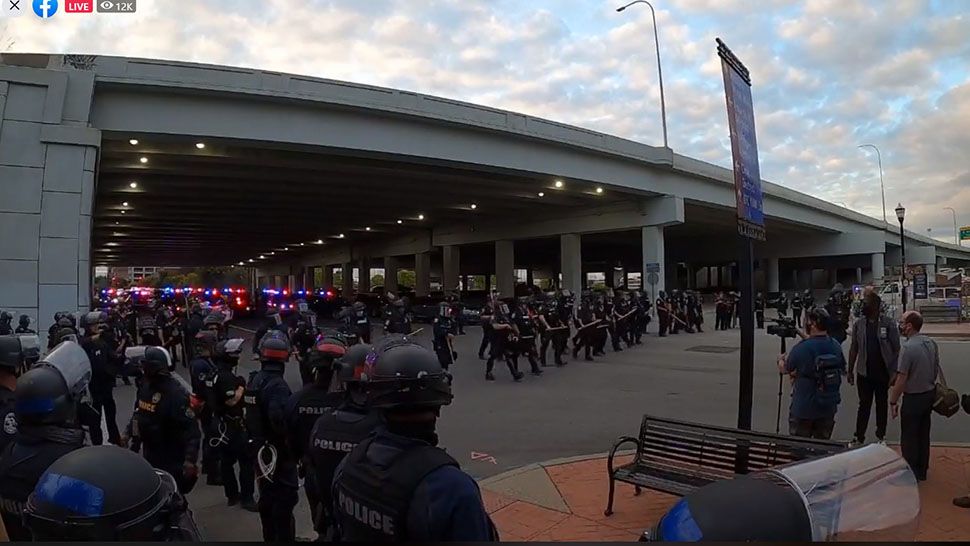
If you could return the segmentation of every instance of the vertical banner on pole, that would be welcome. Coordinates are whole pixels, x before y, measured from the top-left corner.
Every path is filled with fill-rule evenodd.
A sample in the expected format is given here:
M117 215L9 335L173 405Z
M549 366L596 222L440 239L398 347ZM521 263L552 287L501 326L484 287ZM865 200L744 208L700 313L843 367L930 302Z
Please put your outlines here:
M765 240L763 201L749 70L718 37L717 41L717 52L721 59L731 142L736 199L739 240L739 269L741 340L739 380L738 429L750 430L752 425L754 366L754 271L753 240ZM747 473L747 454L739 451L736 466L739 473Z

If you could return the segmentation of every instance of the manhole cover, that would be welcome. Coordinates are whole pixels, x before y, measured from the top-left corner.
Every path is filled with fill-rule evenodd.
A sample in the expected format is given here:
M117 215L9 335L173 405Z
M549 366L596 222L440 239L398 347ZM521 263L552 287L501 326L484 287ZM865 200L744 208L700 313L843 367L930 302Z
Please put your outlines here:
M707 353L731 353L737 351L738 347L709 346L702 346L697 346L686 349L686 351L702 352Z

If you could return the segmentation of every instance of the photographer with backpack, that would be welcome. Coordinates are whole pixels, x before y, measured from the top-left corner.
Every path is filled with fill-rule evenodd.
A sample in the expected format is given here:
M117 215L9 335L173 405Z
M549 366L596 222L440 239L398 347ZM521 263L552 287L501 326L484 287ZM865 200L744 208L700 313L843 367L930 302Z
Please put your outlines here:
M796 345L786 354L779 355L778 365L780 373L793 376L793 392L789 418L791 435L821 439L831 439L838 406L841 401L840 388L846 369L846 361L840 344L827 333L830 317L824 308L815 307L806 312L806 328L808 337Z

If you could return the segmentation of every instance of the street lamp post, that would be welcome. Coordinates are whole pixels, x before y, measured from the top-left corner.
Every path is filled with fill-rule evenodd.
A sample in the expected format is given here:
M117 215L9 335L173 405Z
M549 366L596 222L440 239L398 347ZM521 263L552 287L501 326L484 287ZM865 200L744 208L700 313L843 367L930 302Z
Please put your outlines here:
M954 232L954 244L961 245L959 238L959 231L957 225L957 221L956 214L955 210L951 207L944 207L944 210L948 210L952 213Z
M904 228L905 208L899 203L895 210L900 227L901 261L902 266L901 273L901 293L903 312L905 312L907 307L907 295L905 282L906 280L906 258L905 249Z
M885 198L885 191L883 179L883 170L881 162L881 154L879 148L872 144L864 144L857 147L862 148L870 147L876 151L877 155L877 160L879 169L881 190L882 196L882 205L884 223L888 221L887 220Z
M653 27L655 38L655 44L657 60L658 78L660 91L661 111L664 147L669 149L667 126L664 89L663 84L662 69L660 53L659 37L654 8L651 3L646 0L636 0L618 8L616 11L621 12L632 5L640 3L645 4L650 8L653 23Z

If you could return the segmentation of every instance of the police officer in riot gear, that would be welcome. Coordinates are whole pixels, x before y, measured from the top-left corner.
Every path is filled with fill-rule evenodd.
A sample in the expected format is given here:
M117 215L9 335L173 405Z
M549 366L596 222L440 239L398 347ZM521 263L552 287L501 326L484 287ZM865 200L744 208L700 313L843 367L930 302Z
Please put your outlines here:
M573 349L572 353L573 359L577 359L580 348L585 349L585 361L594 361L591 354L595 341L596 334L595 330L597 325L590 299L588 296L584 296L581 300L579 308L574 319L577 330L576 334L573 338Z
M465 335L464 326L465 321L463 312L465 308L464 304L458 296L453 293L449 293L446 297L445 301L451 306L452 310L451 315L456 325L457 335Z
M183 350L185 357L186 364L194 358L194 353L195 337L199 331L204 330L204 315L202 307L199 303L192 303L189 308L189 314L187 319L184 324L184 331L182 336L183 342Z
M99 542L122 541L172 541L201 542L203 538L194 521L185 499L172 476L165 471L153 469L149 463L130 451L112 446L80 448L63 456L53 463L42 477L27 501L24 512L24 521L35 541L88 541ZM74 503L65 504L65 499L73 499Z
M353 325L353 330L356 334L358 338L362 343L369 344L371 339L371 327L366 304L362 301L356 301L351 308L351 313Z
M593 296L593 302L592 307L594 320L599 322L591 328L594 334L593 356L604 356L608 333L612 328L610 321L610 317L606 309L605 297L601 295Z
M19 322L18 326L15 331L16 334L36 334L36 331L30 328L30 323L31 321L29 316L25 314L21 314L19 318Z
M16 416L18 428L15 438L0 454L0 511L10 539L17 541L28 541L32 538L28 529L23 527L21 515L29 496L48 467L62 456L83 446L84 432L78 421L79 399L87 387L91 374L90 364L84 351L76 343L64 343L50 353L44 362L20 376L16 393Z
M491 381L495 380L493 373L495 360L500 359L506 362L514 381L519 382L525 375L519 371L517 359L515 353L515 329L510 317L507 303L501 301L496 307L491 321L490 354L486 366L486 380Z
M515 344L515 352L519 355L524 355L529 362L531 370L531 374L537 376L542 375L543 372L537 362L536 335L535 322L531 311L525 299L521 299L512 314L511 321L515 325L517 342Z
M316 326L316 314L308 309L298 314L292 337L292 343L297 357L302 384L307 385L313 382L314 378L314 371L310 361L310 354L316 342L319 332ZM301 305L306 306L305 301Z
M448 302L442 302L439 306L439 312L437 317L433 321L433 348L443 369L447 370L457 357L457 353L453 350L453 341L457 333L457 322L453 316L455 307Z
M270 331L258 344L261 369L251 373L244 395L246 407L246 421L253 447L258 450L256 455L257 473L257 486L260 492L258 505L264 541L295 542L295 523L293 511L298 501L298 476L297 465L287 444L286 403L293 394L284 377L284 371L291 349L290 341L284 332Z
M337 469L333 483L333 500L338 540L344 542L393 542L498 541L494 526L484 508L477 483L461 470L457 462L437 445L436 423L441 406L449 404L452 398L450 376L441 368L432 352L406 339L390 338L368 356L362 375L369 407L382 412L386 425L375 434L359 443L346 457Z
M327 408L314 424L310 437L306 460L308 464L306 479L308 493L311 481L318 494L318 505L314 514L314 527L322 541L332 541L335 533L331 489L334 474L339 464L349 452L372 433L381 423L380 413L368 410L361 379L365 374L365 359L373 351L370 345L359 344L349 348L346 354L338 360L337 389L343 388L339 404L333 408Z
M13 315L6 311L0 311L0 335L9 335L14 333L13 329L12 324Z
M309 358L313 373L313 381L289 397L286 403L285 414L287 429L287 438L291 456L299 465L300 474L304 479L304 488L311 511L312 518L315 522L319 512L320 495L316 480L308 479L308 462L307 451L309 444L311 431L318 417L322 415L326 409L337 406L343 398L342 394L331 392L332 379L334 375L335 361L345 355L347 348L339 336L321 335L313 349Z
M792 317L795 321L796 327L801 328L802 326L803 302L799 294L797 292L792 295L791 303Z
M214 396L214 386L219 370L213 358L218 341L218 336L216 331L205 329L196 334L193 353L194 357L189 364L192 393L200 400L205 402L198 411L198 416L202 429L203 438L201 472L207 476L206 481L207 485L222 485L218 450L213 445L213 439L217 432L214 426L212 401Z
M385 333L390 334L407 334L411 333L411 322L406 305L405 299L397 297L392 293L388 292L388 303L385 307L384 314L384 325Z
M538 322L541 328L541 344L539 353L541 365L546 366L547 360L546 356L549 345L552 344L554 361L557 367L565 365L562 357L566 350L566 346L569 334L568 326L564 324L556 307L556 301L546 301L540 305L538 312Z
M789 301L787 296L783 291L779 295L776 305L777 312L779 318L784 318L787 316L789 307Z
M266 320L262 326L258 329L253 338L253 354L258 356L260 353L259 348L259 344L265 337L267 333L273 330L285 333L289 344L290 342L287 327L283 321L278 308L271 308L266 311Z
M0 336L0 419L2 419L2 429L0 429L0 450L6 447L13 439L17 432L17 421L15 411L15 391L17 384L17 377L23 365L20 340L14 335Z
M494 307L492 302L486 302L483 306L480 313L480 318L482 330L482 338L479 349L479 360L485 359L485 352L491 344L494 333L492 326L494 315Z
M254 459L249 446L249 436L244 424L244 408L243 397L246 381L235 372L242 350L243 340L236 338L218 342L212 359L218 369L210 391L212 399L205 402L212 407L212 425L215 432L207 442L216 449L221 471L221 479L228 506L234 506L238 504L245 510L256 513L257 509L254 499ZM238 463L239 470L237 478L235 467Z
M810 309L815 306L815 298L812 289L806 289L803 294L801 299L802 299L803 306L806 312Z
M113 395L115 379L119 371L112 347L102 337L102 333L107 329L105 312L93 311L82 316L80 324L85 334L80 343L87 354L92 370L92 376L89 388L93 408L102 414L107 426L109 443L119 444L120 434L116 419L116 405ZM92 444L99 445L104 441L99 418L97 426L91 423L89 428Z
M179 491L189 494L198 479L197 461L201 439L197 417L190 403L190 395L186 388L172 376L168 353L161 347L147 347L140 362L142 377L138 389L135 411L128 429L130 439L140 443L144 457L151 465L172 475L177 483Z
M671 321L671 309L665 292L661 290L658 294L655 305L658 318L659 337L666 337Z

